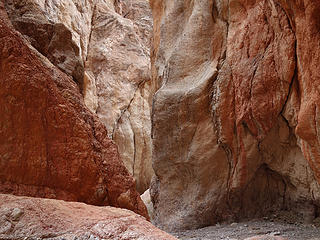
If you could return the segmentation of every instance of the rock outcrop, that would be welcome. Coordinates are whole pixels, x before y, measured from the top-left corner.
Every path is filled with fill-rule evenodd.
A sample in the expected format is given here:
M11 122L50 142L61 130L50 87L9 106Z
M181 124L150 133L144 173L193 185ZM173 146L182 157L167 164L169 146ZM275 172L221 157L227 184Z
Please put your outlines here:
M90 1L74 0L50 1L34 0L21 1L5 0L5 7L15 28L23 34L38 51L49 59L53 64L72 77L78 83L84 97L84 102L92 112L97 114L108 130L108 134L118 146L120 155L127 168L136 180L138 189L141 194L148 188L153 172L151 164L151 141L150 134L151 130L150 111L152 93L150 85L150 67L149 52L152 27L152 20L149 2L145 0L126 0L118 1L112 0L102 1L94 0Z
M154 18L154 35L152 57L152 76L156 91L153 102L152 123L153 153L153 166L156 174L150 190L155 209L155 222L167 230L199 227L226 220L260 216L274 210L283 209L312 212L315 216L316 207L320 206L319 123L318 115L320 71L318 67L320 54L319 39L319 17L320 3L313 1L258 0L246 1L242 0L178 1L163 0L159 1L152 0L151 4Z
M110 207L99 207L73 202L67 202L59 200L31 198L25 197L16 197L0 194L0 238L4 239L91 239L134 240L138 239L143 240L174 240L175 238L153 226L150 222L128 210Z
M151 121L150 119L152 94L150 84L150 58L149 53L152 28L152 21L151 12L148 1L144 0L127 0L125 1L114 1L114 5L108 6L107 2L97 1L93 18L93 22L88 54L85 66L85 75L92 79L94 79L97 97L97 107L95 111L99 117L105 124L110 136L118 146L120 155L127 168L137 181L137 190L141 193L148 189L153 172L151 164Z
M2 1L0 5L0 115L0 192L7 193L85 202L90 204L105 205L127 208L147 217L146 209L135 189L134 179L128 172L120 159L116 145L107 136L107 130L98 118L89 111L85 106L77 84L40 54L14 29L6 15Z

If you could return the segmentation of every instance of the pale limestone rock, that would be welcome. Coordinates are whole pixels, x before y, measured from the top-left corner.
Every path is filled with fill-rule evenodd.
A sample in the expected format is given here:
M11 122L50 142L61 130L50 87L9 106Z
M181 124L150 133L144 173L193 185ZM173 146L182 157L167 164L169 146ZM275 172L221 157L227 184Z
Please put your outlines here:
M151 221L153 220L154 216L154 210L153 205L150 194L150 190L149 189L147 190L140 196L145 205L146 205L149 216Z
M84 59L86 58L88 47L91 28L91 22L93 11L93 0L88 1L74 0L63 0L59 1L49 0L26 0L22 1L6 0L5 6L12 22L16 29L26 36L37 50L48 58L54 64L68 74L73 76L76 81L82 84L83 78Z
M127 168L134 176L137 181L137 191L142 192L147 188L149 188L150 181L153 174L153 171L151 163L151 138L150 140L151 132L150 106L148 99L152 94L148 82L143 86L138 89L128 109L121 117L118 122L118 125L115 131L113 138L116 143L118 143L119 151L122 159Z
M85 64L85 72L91 72L93 81L91 81L92 89L96 86L97 104L96 112L100 118L105 124L109 132L109 136L113 138L119 148L120 155L125 164L136 180L138 192L143 193L149 186L150 180L153 174L151 163L151 145L150 130L151 132L150 108L152 93L150 86L150 66L149 53L152 23L152 19L148 1L142 0L137 1L115 1L114 5L109 2L96 2L88 55ZM89 86L84 92L93 92Z
M152 184L150 192L155 208L155 222L166 229L187 228L202 226L215 222L221 204L225 202L228 176L228 161L223 149L219 148L210 110L210 103L212 82L218 72L218 62L223 54L224 38L227 26L220 18L213 22L211 10L213 6L213 1L196 1L192 4L181 1L160 1L164 6L159 9L153 5L154 16L156 16L166 9L163 19L155 19L155 32L161 30L160 36L155 35L155 40L160 37L160 42L155 42L154 48L158 49L153 68L153 74L159 88L154 97L153 104L152 126L153 150L153 167L158 178ZM221 47L215 50L214 46ZM154 4L160 3L153 0Z
M88 70L84 72L83 85L83 90L84 88L83 94L85 105L94 113L95 113L98 107L98 101L96 85L95 78L92 72Z

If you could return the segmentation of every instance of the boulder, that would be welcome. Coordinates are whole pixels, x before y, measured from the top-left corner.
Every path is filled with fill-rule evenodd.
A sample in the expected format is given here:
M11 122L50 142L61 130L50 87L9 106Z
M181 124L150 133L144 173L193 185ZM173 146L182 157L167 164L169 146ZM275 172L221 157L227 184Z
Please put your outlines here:
M3 239L65 239L91 239L134 240L138 239L143 240L172 240L177 239L156 228L144 218L128 210L110 207L100 207L87 205L83 203L73 202L67 202L60 200L44 199L24 197L18 197L0 194L0 238Z

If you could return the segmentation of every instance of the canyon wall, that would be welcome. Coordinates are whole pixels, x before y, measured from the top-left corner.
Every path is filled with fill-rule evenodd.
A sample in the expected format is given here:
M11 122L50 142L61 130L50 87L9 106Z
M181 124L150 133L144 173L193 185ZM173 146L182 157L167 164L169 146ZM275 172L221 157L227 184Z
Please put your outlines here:
M319 17L320 3L308 0L299 1L273 0L208 0L191 1L151 0L154 22L154 33L152 55L152 80L157 91L154 95L152 117L153 165L156 176L152 182L150 191L155 209L155 223L165 229L170 230L201 227L221 221L260 216L267 213L281 209L311 212L315 217L316 209L320 206L319 149L319 119L318 115L320 71L318 67L319 63L319 32L320 21Z
M86 106L102 120L108 131L108 136L114 140L119 149L120 156L128 170L135 178L138 191L141 193L148 188L153 172L151 164L151 144L150 133L151 129L150 108L152 96L151 85L149 52L152 29L152 20L149 2L145 0L108 0L104 1L92 0L88 1L76 0L49 1L35 0L18 1L10 0L4 0L5 7L14 26L40 53L61 70L73 78L78 84L83 95Z
M116 145L107 135L107 130L101 121L86 108L79 88L72 78L61 71L36 50L21 34L14 29L9 20L1 0L0 5L0 118L0 192L5 193L78 201L99 205L108 205L130 209L148 218L146 208L135 188L135 182L120 159ZM71 45L67 42L60 42L61 47L70 47ZM59 37L67 40L68 34ZM41 27L35 26L37 30L41 31ZM68 54L68 49L61 52ZM70 63L70 67L75 65Z

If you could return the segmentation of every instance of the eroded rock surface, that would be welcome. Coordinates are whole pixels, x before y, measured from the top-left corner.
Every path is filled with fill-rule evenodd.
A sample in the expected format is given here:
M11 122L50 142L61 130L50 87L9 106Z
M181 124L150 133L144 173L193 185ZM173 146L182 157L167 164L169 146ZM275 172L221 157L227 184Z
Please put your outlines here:
M137 182L137 189L141 193L148 189L153 172L151 164L151 122L150 118L152 93L150 85L150 59L149 52L152 27L152 21L151 12L148 1L142 0L128 1L115 1L113 5L108 6L108 2L97 1L95 7L89 51L85 65L85 69L86 75L90 76L94 81L96 86L97 104L96 113L105 124L108 130L110 138L111 136L119 148L120 155L130 173L132 173Z
M36 239L91 239L134 240L138 239L143 240L172 240L177 239L158 229L142 217L128 210L110 207L99 207L73 202L67 202L59 200L45 199L22 197L16 197L9 195L0 194L0 239L23 239L27 238Z
M29 0L23 1L5 0L5 5L14 27L23 34L38 51L49 59L53 64L72 77L79 85L83 95L85 104L90 110L98 115L107 128L109 136L114 139L119 148L119 153L127 168L136 180L138 189L141 194L148 188L153 171L151 165L151 144L150 133L151 129L150 110L152 92L150 85L150 62L149 52L152 27L152 20L149 2L145 0L126 0L118 1L110 0L104 1L92 0L88 1L70 0L55 1Z
M1 1L0 10L0 117L0 192L7 193L85 202L98 205L109 205L127 208L147 217L147 211L136 190L134 180L126 169L119 157L117 148L113 141L107 137L107 130L100 120L85 107L78 87L73 80L54 66L34 49L29 44L19 33L15 31L8 18Z
M319 20L315 13L319 10L320 4L313 1L242 0L176 1L151 1L154 20L154 33L152 63L152 75L154 84L157 91L154 96L152 117L153 165L156 177L151 186L150 192L155 208L155 222L166 229L194 228L225 220L259 216L278 209L290 209L303 212L315 217L315 209L320 205L319 170L319 142L317 108L320 101L317 81L319 81L319 59L318 30Z

